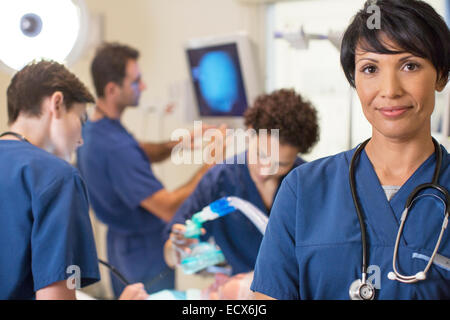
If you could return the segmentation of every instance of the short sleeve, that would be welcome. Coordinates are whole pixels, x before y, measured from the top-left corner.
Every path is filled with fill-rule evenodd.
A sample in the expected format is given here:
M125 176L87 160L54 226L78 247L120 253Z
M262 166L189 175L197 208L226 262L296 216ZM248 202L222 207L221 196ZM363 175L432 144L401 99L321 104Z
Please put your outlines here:
M79 283L81 287L92 284L100 279L96 249L89 214L89 205L85 185L75 169L64 174L35 195L32 200L33 222L31 239L32 257L32 270L35 292L56 282L66 280L70 277L79 275ZM75 275L74 271L79 271Z
M114 191L121 200L124 203L131 209L135 209L139 207L141 202L163 188L163 186L153 173L148 159L138 145L134 146L130 145L124 147L116 148L108 152L107 159L108 173Z
M214 197L215 191L215 186L217 186L218 182L213 168L205 174L203 178L200 181L193 193L183 202L170 222L167 226L164 233L165 238L166 240L169 236L171 229L174 224L184 224L186 220L191 218L194 214L202 210L206 206L217 199Z
M295 253L295 241L296 209L297 197L291 185L293 180L295 182L296 175L291 173L283 182L277 195L271 212L268 225L264 236L261 245L256 262L253 282L250 290L259 292L274 298L286 300L299 299L298 289L299 278L298 265Z

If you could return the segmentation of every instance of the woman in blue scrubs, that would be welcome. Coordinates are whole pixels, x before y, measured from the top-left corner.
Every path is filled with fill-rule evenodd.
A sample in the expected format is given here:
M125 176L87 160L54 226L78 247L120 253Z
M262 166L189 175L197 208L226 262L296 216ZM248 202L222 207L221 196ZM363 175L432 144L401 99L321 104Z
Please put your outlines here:
M77 170L67 162L77 147L82 144L81 127L86 116L86 104L94 101L93 97L81 82L61 64L45 61L29 64L14 76L7 90L9 131L0 135L0 299L75 299L75 289L94 283L100 279L95 244L89 218L89 206L86 187ZM143 299L147 297L142 284L129 285L122 295L121 299Z
M234 196L239 197L250 202L268 215L275 196L282 180L291 170L304 162L297 153L306 153L318 141L318 129L316 111L312 106L293 90L282 89L269 94L258 97L253 106L245 113L245 124L247 128L255 129L257 135L250 139L248 151L213 167L202 179L193 194L184 202L167 228L167 236L171 235L165 246L165 256L167 264L172 267L180 262L180 249L186 251L192 241L183 237L184 227L183 223L194 214L216 200L228 196ZM248 272L253 270L262 237L260 231L238 210L224 217L204 224L206 234L202 237L204 241L212 236L223 252L227 262L231 266L233 274ZM259 133L261 129L279 129L279 159L275 160L276 147L272 150L271 143L260 143L264 137ZM262 161L270 159L272 155L278 169L270 174L265 173L263 169L268 169L268 165L263 166ZM261 161L252 161L252 155L257 155ZM178 246L174 246L174 239Z
M299 167L286 177L276 198L257 260L252 287L254 298L296 299L450 299L450 235L448 230L444 231L437 253L424 277L422 272L432 257L444 219L446 196L432 187L423 188L415 198L398 241L397 235L401 222L401 217L409 196L418 185L431 182L437 166L437 183L450 190L450 156L443 146L434 143L431 136L430 118L435 106L435 93L443 90L447 84L450 67L450 33L444 21L431 6L421 1L379 0L376 4L380 10L381 29L370 29L367 23L373 16L367 11L370 2L358 13L344 35L341 52L341 62L347 78L356 89L366 117L372 126L372 137L353 161L351 175L349 169L355 149L309 163ZM401 275L418 275L409 283L393 273L394 265ZM437 161L440 149L442 153L441 165ZM354 198L349 182L354 181ZM360 208L361 224L356 209ZM360 283L354 286L354 282L359 279ZM361 270L367 271L364 277Z

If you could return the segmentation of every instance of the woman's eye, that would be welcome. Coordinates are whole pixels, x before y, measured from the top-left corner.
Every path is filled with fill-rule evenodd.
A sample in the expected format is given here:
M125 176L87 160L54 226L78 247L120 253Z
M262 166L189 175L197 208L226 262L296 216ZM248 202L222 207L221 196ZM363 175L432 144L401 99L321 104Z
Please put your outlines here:
M375 66L367 66L362 69L362 70L364 73L371 74L375 73L377 69Z
M417 70L420 66L418 64L414 63L407 63L404 67L405 70L409 71L413 71Z

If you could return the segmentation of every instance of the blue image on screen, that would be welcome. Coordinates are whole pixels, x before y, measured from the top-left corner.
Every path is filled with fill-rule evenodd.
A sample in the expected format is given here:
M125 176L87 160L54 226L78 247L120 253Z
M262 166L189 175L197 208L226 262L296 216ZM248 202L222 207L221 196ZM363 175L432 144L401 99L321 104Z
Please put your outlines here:
M224 45L197 49L190 49L187 51L195 93L201 116L242 116L247 108L247 101L243 79L236 44L228 44Z

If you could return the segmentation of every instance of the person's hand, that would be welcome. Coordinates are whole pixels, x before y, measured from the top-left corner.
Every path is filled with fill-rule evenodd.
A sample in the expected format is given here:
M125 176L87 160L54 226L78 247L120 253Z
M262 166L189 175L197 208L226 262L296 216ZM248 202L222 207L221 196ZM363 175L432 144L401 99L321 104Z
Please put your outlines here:
M136 284L129 285L124 289L120 297L119 296L119 300L146 300L149 296L147 292L146 292L144 288L144 284L140 283L134 283Z
M184 143L182 148L193 150L199 149L203 149L203 138L206 131L210 129L216 129L217 127L213 125L203 124L202 124L201 128L195 128L190 131L189 132L189 138L182 138L178 141Z
M179 224L174 224L171 231L169 240L170 239L172 246L172 255L173 255L172 259L178 264L180 263L182 258L187 255L191 252L190 246L196 243L198 243L198 239L190 238L186 238L184 235L186 229L185 225ZM202 227L202 234L205 234L205 231Z

